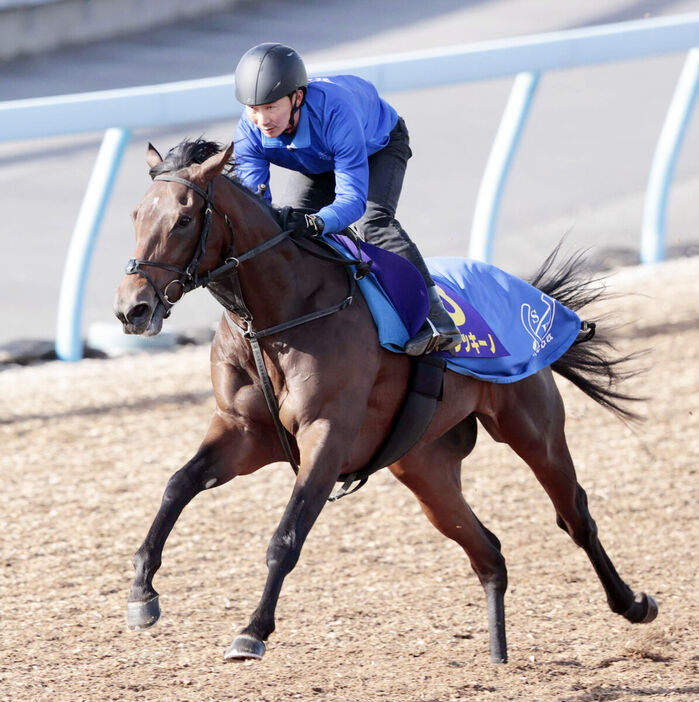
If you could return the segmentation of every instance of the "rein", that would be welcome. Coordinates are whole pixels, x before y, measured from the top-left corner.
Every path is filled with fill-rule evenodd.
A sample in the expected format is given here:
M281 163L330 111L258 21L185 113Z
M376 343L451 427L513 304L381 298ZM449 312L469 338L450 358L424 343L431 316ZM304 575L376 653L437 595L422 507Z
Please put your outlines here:
M367 274L371 264L360 260L346 259L321 240L313 239L315 246L293 235L296 230L285 227L291 208L283 210L283 230L270 239L237 256L229 255L222 265L202 275L198 275L198 267L206 249L214 212L224 218L231 235L231 252L234 244L235 234L230 218L216 209L213 199L213 179L209 184L206 191L190 181L168 174L155 176L154 180L175 182L190 188L204 199L206 206L201 235L193 257L185 269L161 262L142 259L129 259L126 268L126 274L138 274L145 278L153 288L165 310L164 318L168 317L174 304L189 291L201 287L208 287L224 275L234 276L235 304L225 302L219 294L214 295L225 305L224 317L230 329L238 332L249 342L265 399L281 444L294 472L298 475L299 467L288 440L287 432L279 417L279 408L271 381L265 365L259 339L270 336L330 315L347 308L352 303L356 290L357 281ZM347 296L341 301L327 308L257 331L253 328L253 316L243 298L236 272L240 264L273 248L287 238L299 247L316 257L342 265L347 273L349 290ZM178 277L166 285L162 292L145 270L144 266L155 267L177 273ZM183 291L177 300L171 301L168 295L168 288L174 283L179 283ZM247 323L244 330L230 316L233 311ZM319 251L318 246L326 246L329 253ZM333 499L348 493L344 485L344 492ZM355 274L349 269L356 265Z

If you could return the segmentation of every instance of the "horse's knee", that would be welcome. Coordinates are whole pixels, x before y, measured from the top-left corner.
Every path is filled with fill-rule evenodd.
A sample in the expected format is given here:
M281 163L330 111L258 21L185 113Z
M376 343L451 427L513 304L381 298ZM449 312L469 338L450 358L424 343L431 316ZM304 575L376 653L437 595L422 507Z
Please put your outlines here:
M186 496L190 498L202 491L227 482L226 478L222 479L217 468L218 463L217 456L213 454L211 449L199 451L189 462L171 476L166 486L164 499L176 499Z
M272 538L268 547L266 557L266 562L269 569L275 568L279 568L288 574L295 566L300 556L301 546L294 531L278 531Z
M167 482L163 496L163 502L176 502L182 499L190 498L198 493L203 487L197 477L196 473L192 469L191 462L171 476Z

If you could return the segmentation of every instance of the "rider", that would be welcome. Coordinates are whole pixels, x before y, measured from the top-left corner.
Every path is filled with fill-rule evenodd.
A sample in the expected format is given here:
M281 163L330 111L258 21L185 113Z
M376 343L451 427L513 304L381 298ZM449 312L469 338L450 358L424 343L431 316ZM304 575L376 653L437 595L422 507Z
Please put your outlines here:
M427 285L430 307L427 320L416 336L407 342L404 350L410 355L420 355L435 350L451 350L462 341L460 332L445 308L419 251L394 217L408 160L412 154L406 125L393 108L380 97L372 84L356 76L347 75L308 79L303 61L295 50L279 43L262 43L245 53L238 64L235 74L236 99L247 107L239 122L235 136L236 173L244 184L256 192L262 185L265 197L271 201L269 188L270 162L294 171L289 184L290 204L295 207L312 209L318 214L296 219L294 225L312 234L339 232L355 222L366 241L399 254L408 260L419 270Z

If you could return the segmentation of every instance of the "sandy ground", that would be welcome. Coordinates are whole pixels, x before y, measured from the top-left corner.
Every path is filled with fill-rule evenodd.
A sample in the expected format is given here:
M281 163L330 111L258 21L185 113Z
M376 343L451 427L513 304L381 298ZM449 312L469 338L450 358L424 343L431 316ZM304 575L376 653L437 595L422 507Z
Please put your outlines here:
M289 495L293 476L288 466L276 465L201 495L186 510L169 539L155 584L160 593L164 619L148 633L130 633L125 626L125 604L131 577L131 556L144 537L168 477L196 450L212 408L206 348L184 348L175 353L8 369L0 374L0 473L3 478L0 514L0 700L234 700L247 701L308 700L348 701L553 700L565 702L699 700L699 633L697 608L699 337L699 259L684 259L653 267L622 270L609 281L613 291L638 293L605 305L625 326L618 335L620 351L651 348L646 376L630 381L628 389L648 396L646 424L634 429L625 426L564 381L559 382L568 408L568 440L604 544L630 586L656 595L661 613L651 625L632 625L610 612L587 557L555 525L553 509L531 473L507 447L496 445L482 431L475 451L463 465L464 491L476 514L500 537L509 566L508 617L510 664L490 665L483 594L461 550L430 527L411 495L384 470L356 495L326 507L282 593L275 632L262 662L225 663L223 652L256 605L266 573L264 551Z

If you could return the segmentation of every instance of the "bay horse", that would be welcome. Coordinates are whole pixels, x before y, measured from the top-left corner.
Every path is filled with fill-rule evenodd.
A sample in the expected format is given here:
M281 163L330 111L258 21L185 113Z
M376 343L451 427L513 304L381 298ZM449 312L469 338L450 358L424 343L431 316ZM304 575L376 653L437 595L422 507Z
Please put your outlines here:
M211 373L216 406L203 442L193 457L169 479L158 512L134 560L135 576L128 600L128 624L134 631L149 628L160 618L159 600L151 580L161 564L163 546L180 513L195 495L274 462L293 462L298 469L290 499L266 552L268 575L258 606L224 655L228 659L261 658L275 626L275 610L285 576L295 567L305 540L339 477L365 467L385 439L405 397L411 366L410 358L381 348L368 306L361 295L347 296L348 280L342 265L314 254L312 241L303 246L280 227L279 212L229 174L233 150L201 139L182 142L164 158L149 144L146 158L153 182L133 214L137 246L115 298L115 313L127 334L157 335L173 304L191 288L206 285L225 308L211 347ZM564 406L551 371L564 375L592 398L623 418L634 418L617 386L629 357L611 358L607 342L600 335L572 347L553 365L515 383L497 384L449 371L444 376L442 400L426 432L408 453L387 468L413 492L431 524L463 548L485 591L492 663L507 661L504 600L508 574L498 538L479 521L461 492L461 462L474 448L478 422L498 442L507 443L530 467L555 507L557 522L586 553L604 589L610 609L633 623L653 621L658 610L654 597L633 590L622 580L601 544L566 443ZM599 286L583 284L582 259L576 255L554 272L550 257L532 282L541 290L576 310L600 296ZM255 364L255 346L263 362L264 372ZM269 403L277 410L278 427Z

